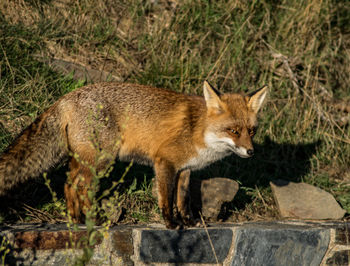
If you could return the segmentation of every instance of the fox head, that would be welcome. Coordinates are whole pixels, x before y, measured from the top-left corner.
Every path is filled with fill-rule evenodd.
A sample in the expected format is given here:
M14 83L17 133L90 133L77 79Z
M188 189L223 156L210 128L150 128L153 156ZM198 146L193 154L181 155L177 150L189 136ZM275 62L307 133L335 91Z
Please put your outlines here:
M258 112L262 105L267 95L267 87L265 86L251 94L246 96L238 94L221 94L205 80L203 90L207 108L207 125L204 138L207 146L219 152L232 152L243 158L247 158L253 156L254 152L252 141L257 129L258 124L257 117Z

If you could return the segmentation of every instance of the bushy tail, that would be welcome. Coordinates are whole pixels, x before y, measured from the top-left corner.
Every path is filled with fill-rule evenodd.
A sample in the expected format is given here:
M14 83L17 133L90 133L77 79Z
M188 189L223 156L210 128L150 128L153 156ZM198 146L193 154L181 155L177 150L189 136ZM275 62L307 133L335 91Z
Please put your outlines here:
M68 154L65 143L65 139L62 132L58 115L53 112L50 109L40 116L27 128L19 136L7 149L0 157L0 195L4 195L7 191L16 185L29 179L37 177L58 163L64 157Z

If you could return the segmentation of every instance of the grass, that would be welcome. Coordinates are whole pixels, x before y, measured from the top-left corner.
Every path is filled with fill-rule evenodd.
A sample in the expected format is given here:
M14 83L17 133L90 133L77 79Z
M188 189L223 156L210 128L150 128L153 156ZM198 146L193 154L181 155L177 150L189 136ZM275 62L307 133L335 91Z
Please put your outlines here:
M295 0L289 1L135 1L91 0L71 1L5 0L0 2L0 150L4 150L24 127L62 95L89 82L98 82L106 79L147 84L193 94L201 94L203 81L207 79L224 92L247 92L266 84L270 87L270 98L260 117L261 124L256 139L256 154L253 159L245 160L233 157L214 164L205 171L194 174L194 178L220 176L230 177L241 182L241 188L233 203L226 206L228 220L272 219L278 217L268 181L278 178L313 184L332 193L345 210L350 213L350 168L350 139L349 114L339 109L339 104L350 106L350 52L350 36L349 32L350 8L346 1L299 1ZM134 166L117 189L122 200L118 221L147 222L153 217L159 218L156 204L150 193L150 179L153 175L151 169ZM20 202L24 202L37 210L59 218L43 180L38 179L22 189L16 205L2 214L1 222L32 221L44 217L24 210ZM57 70L57 62L96 70L100 75L94 75L92 80L75 79L71 69L62 72ZM52 186L61 202L66 169L63 163L59 169L50 174ZM111 175L118 179L126 166L118 163ZM133 180L138 181L131 187Z

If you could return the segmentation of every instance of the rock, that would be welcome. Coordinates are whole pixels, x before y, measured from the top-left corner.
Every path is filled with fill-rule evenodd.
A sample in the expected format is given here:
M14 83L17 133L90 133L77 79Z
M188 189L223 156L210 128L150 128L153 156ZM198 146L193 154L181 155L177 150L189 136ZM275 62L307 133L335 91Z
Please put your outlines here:
M236 235L233 262L229 265L291 265L320 265L321 262L327 250L330 238L328 230L298 227L288 226L280 226L272 224L270 228L266 226L254 226L238 228Z
M328 258L326 262L326 265L349 265L350 259L349 261L350 255L350 251L348 250L341 250L343 251L338 251L334 253L332 257Z
M304 183L297 183L281 180L277 180L270 183L272 190L280 215L284 218L316 219L341 219L347 211L342 209L331 194L317 187Z
M78 258L82 258L83 254L83 241L87 235L86 226L82 225L77 225L78 229L69 228L64 224L21 224L10 226L0 226L0 242L2 241L9 250L9 254L1 258L5 259L5 265L75 265ZM85 265L109 265L124 266L134 265L130 257L134 254L132 233L133 227L120 225L103 232L103 233L91 247L93 251L93 255L90 262ZM100 232L100 228L96 227L95 233Z
M141 232L139 249L135 253L139 254L139 259L144 263L180 263L215 263L217 259L219 263L222 263L228 255L231 247L233 232L230 228L214 229L208 228L207 232L203 229L181 230L142 230ZM135 265L140 265L140 263L135 263ZM214 255L213 247L215 251ZM209 241L208 234L210 238Z
M67 61L62 59L58 59L39 55L36 55L36 58L40 61L45 63L55 70L59 72L67 75L73 72L73 79L78 80L83 80L89 83L93 83L107 81L111 82L112 81L122 81L122 78L118 76L113 73L101 70L94 69L80 64L75 62Z
M205 218L212 221L217 221L223 203L232 201L238 190L239 186L237 182L227 178L222 178L218 177L204 180L200 180L196 179L191 180L190 188L191 202L195 209L200 211ZM153 196L157 198L157 191L155 179L154 179L152 191ZM193 214L196 216L197 212Z
M336 229L335 238L335 242L336 244L345 245L349 245L350 243L350 225L346 223L343 223L342 226L338 226Z
M195 182L191 182L191 194L196 188L200 187L201 211L202 215L207 219L213 221L217 221L223 203L227 202L231 202L234 198L239 188L239 186L237 182L227 178L222 178L218 177L205 180L195 180ZM201 185L199 187L198 181ZM199 203L194 202L195 205Z

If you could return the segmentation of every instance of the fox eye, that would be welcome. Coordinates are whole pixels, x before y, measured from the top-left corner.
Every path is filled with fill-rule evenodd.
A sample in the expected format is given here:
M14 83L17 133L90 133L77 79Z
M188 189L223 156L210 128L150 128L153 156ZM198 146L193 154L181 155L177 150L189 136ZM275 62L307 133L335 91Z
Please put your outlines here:
M257 128L255 127L248 129L248 132L250 136L254 136L256 133Z
M227 128L227 132L228 130L231 134L238 135L239 135L239 132L236 130L231 128Z

